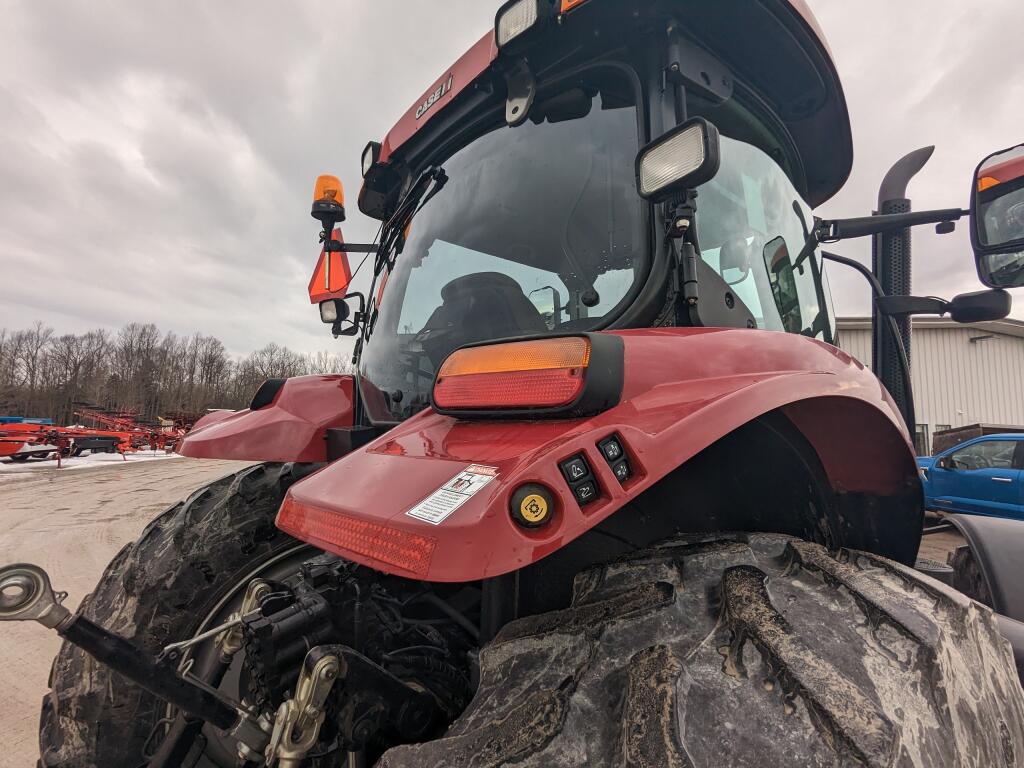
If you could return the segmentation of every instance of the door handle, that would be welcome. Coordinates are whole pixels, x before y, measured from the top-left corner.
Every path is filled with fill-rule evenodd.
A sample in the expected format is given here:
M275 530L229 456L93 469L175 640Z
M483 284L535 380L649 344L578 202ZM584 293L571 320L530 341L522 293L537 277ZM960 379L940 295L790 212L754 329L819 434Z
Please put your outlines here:
M992 478L991 478L994 482L1011 483L1014 481L1010 478L994 477Z

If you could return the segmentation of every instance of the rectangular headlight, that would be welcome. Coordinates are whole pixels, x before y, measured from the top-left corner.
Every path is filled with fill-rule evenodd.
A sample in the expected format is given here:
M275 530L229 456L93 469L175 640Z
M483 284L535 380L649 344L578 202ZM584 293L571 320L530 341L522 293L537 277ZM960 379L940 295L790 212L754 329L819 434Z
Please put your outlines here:
M642 149L637 159L637 173L638 193L645 198L660 201L672 193L682 189L695 187L709 180L717 173L719 165L717 128L701 118L696 118L674 129Z
M499 10L496 22L496 39L499 49L534 26L538 20L538 0L517 0Z
M361 160L362 177L365 178L373 166L377 161L380 155L381 147L380 143L371 141L365 148Z

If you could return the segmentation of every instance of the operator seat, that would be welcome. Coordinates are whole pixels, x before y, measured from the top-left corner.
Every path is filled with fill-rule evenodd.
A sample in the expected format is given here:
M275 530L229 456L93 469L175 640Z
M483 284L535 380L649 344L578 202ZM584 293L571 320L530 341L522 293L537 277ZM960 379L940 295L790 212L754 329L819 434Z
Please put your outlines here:
M541 314L524 293L517 281L507 275L496 272L482 272L462 276L448 283L441 290L442 304L432 314L417 337L435 368L455 349L470 343L510 337L546 333L548 328Z

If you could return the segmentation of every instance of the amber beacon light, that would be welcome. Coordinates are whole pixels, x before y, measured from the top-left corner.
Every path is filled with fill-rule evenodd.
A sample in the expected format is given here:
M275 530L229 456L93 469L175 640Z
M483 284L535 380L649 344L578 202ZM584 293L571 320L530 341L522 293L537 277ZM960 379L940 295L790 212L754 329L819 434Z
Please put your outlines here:
M496 417L505 416L581 416L599 412L617 404L621 395L623 375L623 342L618 336L605 334L584 335L530 339L463 347L453 352L443 363L436 376L433 392L433 406L438 412L460 416Z

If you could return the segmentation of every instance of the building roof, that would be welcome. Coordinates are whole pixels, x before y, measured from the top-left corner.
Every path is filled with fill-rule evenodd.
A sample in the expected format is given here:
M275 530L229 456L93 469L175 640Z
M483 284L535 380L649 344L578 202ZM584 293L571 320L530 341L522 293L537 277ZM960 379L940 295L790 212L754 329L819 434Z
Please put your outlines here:
M967 329L989 333L1024 338L1024 321L1008 318L1002 320L965 324L958 323L948 318L924 317L914 317L911 325L915 331L934 329ZM837 322L838 330L871 330L871 319L867 317L838 317Z

